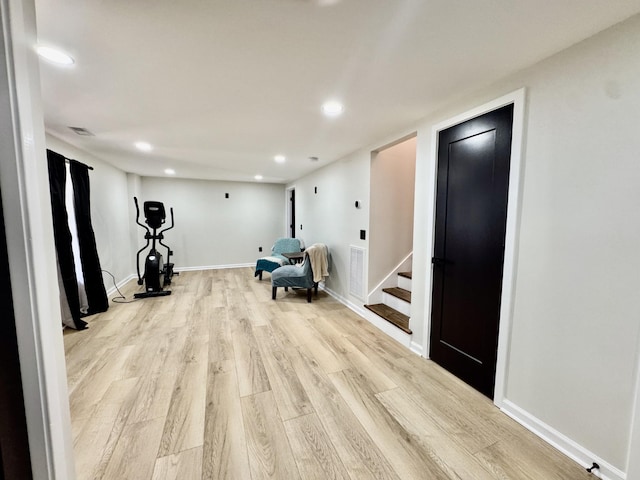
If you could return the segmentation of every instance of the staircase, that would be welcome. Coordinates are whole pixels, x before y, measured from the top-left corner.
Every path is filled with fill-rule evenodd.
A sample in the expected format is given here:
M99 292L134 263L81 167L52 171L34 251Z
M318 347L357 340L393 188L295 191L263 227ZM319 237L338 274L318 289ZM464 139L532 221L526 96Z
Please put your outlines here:
M397 287L383 288L383 303L369 305L365 305L365 307L405 332L411 334L412 332L409 327L409 318L411 306L411 286L412 272L399 272Z

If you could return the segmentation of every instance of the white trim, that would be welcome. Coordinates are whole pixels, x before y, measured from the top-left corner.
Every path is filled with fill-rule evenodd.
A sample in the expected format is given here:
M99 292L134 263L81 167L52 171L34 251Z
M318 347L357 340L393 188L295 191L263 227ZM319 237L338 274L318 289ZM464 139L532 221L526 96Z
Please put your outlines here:
M639 334L636 350L637 355L636 368L636 377L634 397L632 408L632 417L630 427L630 431L627 458L627 463L626 468L627 478L631 480L640 478L640 336Z
M500 312L498 345L494 399L494 404L501 408L504 399L510 341L510 336L515 290L517 251L521 206L521 195L524 119L526 92L524 87L436 125L432 127L431 146L429 170L431 177L429 188L429 200L428 211L432 212L433 223L429 225L429 230L427 250L433 257L435 228L435 209L437 166L438 135L440 131L507 105L513 103L514 107L509 183L502 291ZM431 318L431 299L433 279L432 270L426 280L425 299L424 354L428 357L429 353Z
M174 272L182 272L204 270L229 269L234 268L240 268L253 267L255 266L255 262L251 263L236 264L220 265L199 266L189 267L180 267L174 268Z
M501 411L519 423L558 450L585 468L590 467L594 462L599 465L600 469L594 469L592 473L596 477L606 480L622 480L636 478L631 476L627 477L624 472L615 467L563 434L559 432L518 406L511 402L510 400L504 399L502 403Z
M500 316L495 385L494 392L494 404L500 406L506 395L506 382L508 371L509 350L511 342L511 330L516 287L518 250L522 199L524 122L525 116L525 90L524 88L510 95L510 98L514 104L510 169L504 257L502 290Z
M424 356L424 350L422 345L412 340L410 343L410 350L412 351L419 356Z
M371 290L367 297L367 303L370 304L381 303L383 295L382 289L385 288L396 286L398 282L398 273L407 269L407 268L411 269L413 253L412 250L382 281Z
M106 292L107 297L109 297L118 291L116 290L119 289L125 286L128 282L132 280L137 279L137 274L130 274L130 275L125 278L125 279L118 282L112 287L108 290Z
M408 334L399 329L369 310L353 303L335 292L321 285L322 289L345 306L359 315L389 336L411 351L416 351L411 348L411 335Z
M399 312L410 318L411 312L411 303L404 300L392 294L383 291L382 299L382 303Z

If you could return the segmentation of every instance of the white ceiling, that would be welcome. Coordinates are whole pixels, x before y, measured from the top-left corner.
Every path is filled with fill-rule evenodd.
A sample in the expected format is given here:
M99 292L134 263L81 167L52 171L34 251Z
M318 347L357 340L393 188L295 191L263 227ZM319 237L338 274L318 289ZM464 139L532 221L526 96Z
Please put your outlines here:
M639 0L125 0L36 0L39 42L57 46L74 56L75 66L63 69L41 61L41 73L46 129L51 134L124 170L146 176L163 176L164 168L174 168L178 177L247 181L262 173L265 182L284 183L411 126L447 99L487 84L534 63L640 11ZM326 99L338 99L346 105L344 115L332 119L323 117L319 108ZM151 153L138 152L132 144L142 139L155 146ZM96 136L80 137L67 127L86 127ZM273 162L276 153L288 157L284 165Z

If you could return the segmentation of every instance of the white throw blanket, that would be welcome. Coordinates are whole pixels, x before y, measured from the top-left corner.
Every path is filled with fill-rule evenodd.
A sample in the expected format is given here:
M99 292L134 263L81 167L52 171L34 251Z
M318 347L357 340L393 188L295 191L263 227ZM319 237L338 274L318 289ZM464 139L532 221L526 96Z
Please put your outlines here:
M313 277L314 282L319 282L323 280L323 278L329 276L328 267L328 250L326 246L327 245L316 243L307 248L306 252L311 263L311 267L313 271L314 279Z

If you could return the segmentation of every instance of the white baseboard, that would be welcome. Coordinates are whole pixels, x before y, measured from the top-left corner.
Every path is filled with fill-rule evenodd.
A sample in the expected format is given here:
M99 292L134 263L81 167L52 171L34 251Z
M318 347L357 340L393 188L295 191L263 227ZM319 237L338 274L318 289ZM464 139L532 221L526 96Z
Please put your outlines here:
M424 356L424 350L423 346L416 342L412 340L410 343L410 347L411 351L418 355L422 357Z
M383 303L382 299L383 295L382 289L385 288L398 286L398 272L404 271L408 269L411 271L413 251L412 251L377 285L371 290L367 296L367 304Z
M137 274L130 274L129 276L117 283L106 291L107 297L111 297L113 294L117 292L117 289L121 288L125 285L130 281L137 278ZM111 279L111 276L107 278Z
M407 334L364 307L355 304L330 289L323 287L323 290L348 308L356 313L371 323L376 327L395 340L407 348L411 350L411 335Z
M206 270L218 269L239 268L251 267L255 266L255 263L247 263L245 264L217 265L206 266L186 267L178 267L174 268L175 272ZM125 285L130 281L137 278L137 274L133 273L122 280L116 283L116 286L113 286L107 290L107 296L109 297L117 292L117 288L121 288ZM107 278L111 281L111 276ZM109 283L108 281L105 283Z
M504 413L519 423L558 450L585 468L590 467L594 462L598 464L600 468L592 470L593 475L604 480L626 480L626 474L617 468L611 465L587 449L548 425L529 413L505 398L501 409Z
M255 262L252 263L239 264L219 265L200 266L188 267L177 267L173 270L177 272L188 271L208 270L221 269L241 268L250 267L255 267Z

